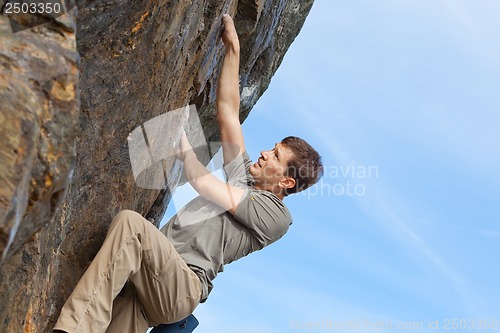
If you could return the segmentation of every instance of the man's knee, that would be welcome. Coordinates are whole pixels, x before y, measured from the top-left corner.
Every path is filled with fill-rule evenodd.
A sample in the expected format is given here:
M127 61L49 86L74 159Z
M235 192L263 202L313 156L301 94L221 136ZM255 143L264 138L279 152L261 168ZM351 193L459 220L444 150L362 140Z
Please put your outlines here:
M142 219L144 217L135 211L126 209L125 209L116 214L115 219L138 219L138 218Z
M130 210L123 210L116 214L108 230L108 234L119 225L121 229L122 228L127 228L133 230L144 230L144 222L149 222L143 218L140 214L134 211Z

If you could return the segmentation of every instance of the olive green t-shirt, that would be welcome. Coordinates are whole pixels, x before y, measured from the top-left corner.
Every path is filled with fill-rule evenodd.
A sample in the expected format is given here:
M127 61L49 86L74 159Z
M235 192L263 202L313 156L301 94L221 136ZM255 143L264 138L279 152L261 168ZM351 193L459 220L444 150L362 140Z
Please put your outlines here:
M227 181L230 185L246 189L238 205L234 216L217 205L199 195L178 212L161 230L172 242L177 251L190 267L199 277L202 283L202 302L205 301L213 287L212 282L218 273L223 271L224 265L228 264L268 245L282 237L287 231L292 221L291 215L281 200L271 192L253 189L253 180L248 171L251 164L248 154L244 152L224 167Z

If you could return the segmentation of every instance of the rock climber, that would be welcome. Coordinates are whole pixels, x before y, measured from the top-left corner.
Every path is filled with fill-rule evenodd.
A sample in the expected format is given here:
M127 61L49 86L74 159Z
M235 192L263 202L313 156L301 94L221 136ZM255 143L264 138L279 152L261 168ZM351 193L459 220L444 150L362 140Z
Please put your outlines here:
M184 171L190 183L199 195L182 209L160 230L138 213L128 210L119 212L111 223L104 243L63 307L53 332L117 332L146 332L149 327L181 320L192 313L198 304L206 300L213 287L213 281L224 265L241 258L274 242L284 236L293 220L283 201L286 196L304 190L317 182L324 171L320 155L304 140L291 136L284 139L269 150L262 151L257 161L252 164L245 149L243 134L239 119L239 68L240 48L238 36L232 18L226 14L223 19L222 41L226 49L217 87L216 106L227 182L220 180L210 173L197 158L184 133L176 156L184 162ZM212 214L214 206L222 208L220 214Z

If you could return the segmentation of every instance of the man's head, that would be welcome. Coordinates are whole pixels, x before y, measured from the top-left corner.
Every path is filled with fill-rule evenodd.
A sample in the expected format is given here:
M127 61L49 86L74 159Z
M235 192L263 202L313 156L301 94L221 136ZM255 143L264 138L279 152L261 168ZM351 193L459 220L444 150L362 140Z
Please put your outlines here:
M284 139L271 150L262 151L258 161L250 167L250 173L255 181L255 186L260 189L270 191L282 198L287 195L299 192L306 189L316 183L323 174L323 166L321 161L321 157L316 150L309 145L305 140L293 136L289 136Z

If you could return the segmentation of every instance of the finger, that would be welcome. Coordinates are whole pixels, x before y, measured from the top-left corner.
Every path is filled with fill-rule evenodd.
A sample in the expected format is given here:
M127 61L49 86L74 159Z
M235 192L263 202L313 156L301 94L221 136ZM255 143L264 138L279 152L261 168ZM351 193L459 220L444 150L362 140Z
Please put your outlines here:
M229 25L233 23L233 21L232 17L228 14L224 14L223 16L223 20L224 26Z

